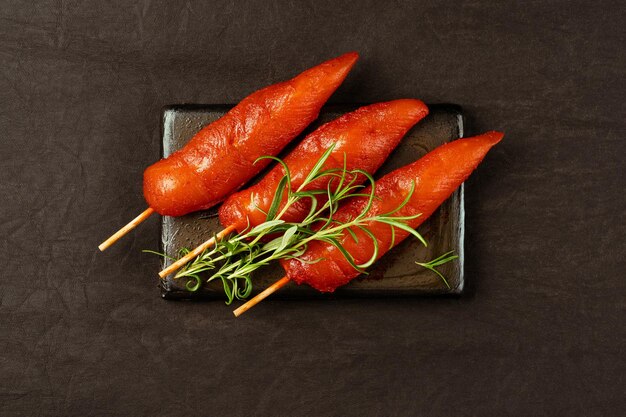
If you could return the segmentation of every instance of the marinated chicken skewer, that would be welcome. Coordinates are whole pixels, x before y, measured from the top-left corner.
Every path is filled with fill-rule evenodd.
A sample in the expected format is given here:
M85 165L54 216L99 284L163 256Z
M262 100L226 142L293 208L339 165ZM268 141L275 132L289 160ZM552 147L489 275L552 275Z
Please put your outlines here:
M209 208L222 201L232 192L236 190L261 171L270 161L255 162L261 155L276 155L317 117L322 106L343 81L358 58L358 53L351 52L327 61L300 74L293 79L264 88L248 96L221 118L200 130L184 148L147 168L144 173L144 196L149 206L145 211L101 244L98 248L103 251L155 212L162 215L179 216L192 212Z

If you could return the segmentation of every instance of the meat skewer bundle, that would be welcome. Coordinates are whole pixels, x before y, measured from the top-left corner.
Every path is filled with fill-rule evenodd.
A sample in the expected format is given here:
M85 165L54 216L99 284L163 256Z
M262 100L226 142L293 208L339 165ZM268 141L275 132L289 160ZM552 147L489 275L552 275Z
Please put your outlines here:
M184 148L147 168L144 173L144 197L150 207L100 245L99 249L103 251L155 212L162 215L179 216L192 212L209 208L222 201L232 192L240 187L262 170L270 161L266 160L253 164L261 155L276 155L317 117L322 106L343 81L358 58L358 54L353 52L334 58L308 70L290 80L267 87L252 94L244 99L223 117L199 131Z
M503 134L498 132L489 132L472 138L460 139L438 147L417 161L387 174L375 183L375 199L367 214L370 217L392 211L408 198L408 202L396 214L409 217L421 214L420 216L407 221L407 227L416 228L426 220L467 178L482 160L490 149L503 138ZM287 275L234 311L235 316L239 316L265 298L291 281L301 284L305 283L322 292L331 292L341 285L345 285L360 274L337 247L326 242L311 241L305 251L299 258L280 260ZM371 234L367 234L360 228L344 231L340 240L342 245L352 258L353 263L360 264L367 262L374 253L374 245L370 237L375 237L380 248L376 260L408 236L409 232L405 230L391 230L392 226L382 223L373 222L366 226ZM355 197L340 208L333 217L338 222L348 222L362 212L368 203L368 199L364 197Z
M304 138L284 160L290 173L292 191L298 189L319 158L333 145L333 149L324 165L324 169L341 169L352 170L357 168L372 174L379 168L409 129L428 114L428 110L425 104L418 100L403 99L366 106L344 115L322 126ZM264 222L280 182L286 173L282 164L277 164L260 182L229 197L220 208L219 213L220 221L225 229L159 273L162 278L175 271L197 256L224 236L234 230L240 233ZM300 222L310 210L311 201L305 198L289 208L279 217L286 222ZM325 190L331 177L326 177L309 185L305 190ZM279 211L285 206L286 194L279 207Z
M412 234L426 243L416 229L461 185L504 134L492 132L442 145L415 162L384 176L375 183L370 174L380 167L409 129L428 114L428 108L419 100L404 99L366 106L323 125L304 139L258 183L241 192L235 192L267 166L276 155L317 117L323 105L344 80L359 57L354 51L327 61L300 74L294 78L259 90L244 99L221 118L200 130L182 149L144 170L143 189L148 208L98 247L103 251L155 212L169 216L180 216L225 202L218 211L223 230L159 273L162 278L184 266L176 277L192 277L190 292L201 286L200 272L215 270L209 280L222 279L229 304L234 298L245 299L252 289L251 273L277 259L285 271L284 277L234 311L236 317L290 282L305 283L321 292L331 292L354 279L384 254ZM454 258L446 254L426 264L417 263L431 269ZM371 185L362 190L362 184L367 178ZM238 234L224 240L232 231Z

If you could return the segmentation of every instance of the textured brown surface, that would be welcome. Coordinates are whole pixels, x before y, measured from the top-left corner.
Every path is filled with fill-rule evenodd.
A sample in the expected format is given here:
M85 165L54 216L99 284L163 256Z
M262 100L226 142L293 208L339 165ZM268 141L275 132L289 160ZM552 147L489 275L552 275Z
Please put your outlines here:
M419 230L430 244L426 248L415 239L408 239L380 260L365 274L334 293L339 295L366 296L461 294L464 288L463 266L464 262L463 239L465 227L462 191L458 189ZM462 134L462 116L459 108L451 105L429 106L430 114L410 131L381 168L376 178L416 160L427 152L442 144L459 138ZM182 247L193 248L215 235L222 229L215 209L179 217L163 216L161 228L161 251L171 257L176 257ZM226 110L221 106L174 106L164 110L163 125L163 155L167 156L179 149L201 128L222 116ZM195 292L185 290L186 279L174 279L172 274L162 281L163 297L169 299L225 298L223 286L220 280L206 283ZM450 288L434 273L416 265L414 261L425 261L433 259L449 251L454 251L460 258L443 266L438 269L447 278ZM285 275L281 266L275 263L259 271L254 277L254 295ZM273 297L316 297L322 294L307 286L290 283ZM322 112L317 122L311 125L307 133L323 123L329 122L345 112L354 110L355 106L331 106ZM170 258L164 258L163 269L171 264ZM282 155L289 153L287 148Z
M25 2L0 0L0 267L0 416L250 416L453 416L551 415L618 416L626 409L624 392L626 230L624 80L626 73L624 5L616 1L499 2L471 0L455 6L447 2L264 1L164 2L41 1L35 6ZM492 128L508 133L466 185L467 234L466 257L467 294L457 298L269 300L237 320L222 302L167 302L159 299L155 273L160 260L140 250L159 247L157 216L101 255L95 246L145 208L141 193L141 171L159 157L161 108L170 103L231 103L257 89L352 48L364 57L331 101L361 103L415 96L427 102L455 102L464 107L468 136Z

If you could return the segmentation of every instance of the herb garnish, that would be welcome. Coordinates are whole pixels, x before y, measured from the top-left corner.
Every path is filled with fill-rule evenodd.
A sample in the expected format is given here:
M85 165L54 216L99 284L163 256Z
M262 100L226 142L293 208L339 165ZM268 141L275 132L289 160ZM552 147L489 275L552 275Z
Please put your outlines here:
M370 222L378 222L390 225L392 229L391 248L395 242L395 227L412 234L426 246L427 242L418 232L405 223L422 215L395 216L410 200L415 188L414 182L406 197L400 205L390 212L373 216L366 216L375 199L375 182L370 174L360 169L347 170L345 154L342 168L323 169L334 148L333 144L320 158L299 187L293 192L289 167L279 158L268 156L259 159L272 159L282 165L284 172L267 213L265 222L245 230L240 234L216 240L215 246L206 250L176 274L175 278L189 278L185 286L188 291L197 291L203 283L201 274L212 271L206 282L221 279L227 299L226 304L231 304L234 299L246 299L252 291L252 272L276 260L298 258L306 251L308 243L315 240L326 242L336 247L356 270L362 273L377 260L379 251L379 244L372 232L366 227ZM367 262L358 264L339 241L344 230L356 240L352 227L358 228L371 238L375 251ZM354 197L367 197L366 204L356 218L342 223L333 217L341 202ZM286 222L280 218L288 209L303 199L310 200L310 209L306 217L298 223ZM449 288L447 280L434 268L457 258L449 252L428 263L415 263L436 273ZM323 178L329 181L326 190L307 190L308 185ZM361 192L366 186L361 184L362 175L371 188L368 193ZM277 234L282 235L266 242L264 238ZM318 196L325 196L324 202L319 205ZM184 256L190 250L182 249L179 256ZM286 192L287 197L284 207L280 208Z

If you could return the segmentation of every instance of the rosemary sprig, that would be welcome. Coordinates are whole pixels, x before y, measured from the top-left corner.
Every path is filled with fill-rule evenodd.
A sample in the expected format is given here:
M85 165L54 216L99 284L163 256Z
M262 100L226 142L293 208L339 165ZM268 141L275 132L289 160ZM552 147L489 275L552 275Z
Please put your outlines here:
M450 251L426 263L416 262L416 264L425 268L433 272L440 277L449 290L451 288L446 278L435 268L460 257L456 255L452 255L454 251Z
M202 274L211 271L207 281L221 280L229 304L235 299L246 299L252 290L252 272L276 260L300 257L306 250L309 243L316 240L334 245L345 257L352 267L361 273L375 262L379 253L379 243L367 226L373 222L388 224L392 231L392 247L395 242L395 227L408 232L427 246L426 239L405 223L421 215L405 216L396 215L410 200L415 188L414 183L399 207L383 215L367 216L375 200L375 183L371 175L361 169L347 170L345 154L342 168L323 169L333 150L334 144L319 159L298 188L293 192L290 169L281 159L269 156L259 159L272 159L283 166L284 174L278 185L268 212L261 211L266 215L266 221L237 235L217 241L214 247L208 249L178 272L174 278L188 278L186 285L188 291L197 291L202 284ZM368 261L358 264L341 243L340 239L345 231L358 241L352 228L357 228L369 236L374 247L374 253ZM333 217L341 202L354 197L367 197L366 203L358 215L351 221L341 223ZM289 208L303 199L310 200L310 209L306 217L299 223L284 222L281 218ZM456 258L442 256L428 263L418 264L435 272L449 286L446 280L434 267ZM309 190L311 183L328 179L326 190ZM365 195L361 190L366 186L359 184L364 175L371 188ZM277 234L282 235L264 243L266 238ZM320 204L317 196L325 196L324 202ZM189 251L183 248L182 256ZM280 209L281 204L285 199L285 205Z

